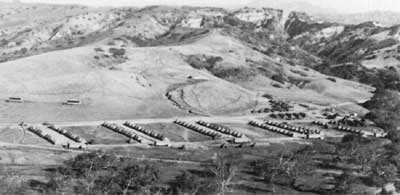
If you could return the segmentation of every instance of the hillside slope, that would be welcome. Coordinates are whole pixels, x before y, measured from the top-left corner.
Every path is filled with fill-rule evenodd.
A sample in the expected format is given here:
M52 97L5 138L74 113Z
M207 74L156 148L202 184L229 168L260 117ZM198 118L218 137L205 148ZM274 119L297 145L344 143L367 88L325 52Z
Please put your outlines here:
M355 25L347 25L336 23L331 23L313 20L313 18L304 13L293 12L286 23L285 28L290 36L290 41L311 52L317 55L330 60L335 63L344 63L358 61L368 68L384 68L384 66L394 66L399 64L400 58L399 54L400 50L400 26L384 27L375 22L367 22Z
M372 85L378 88L386 88L396 90L400 90L400 26L387 27L375 22L366 22L355 25L349 25L338 23L334 23L319 21L304 13L293 12L289 18L285 25L285 29L290 36L288 41L309 52L321 58L324 62L311 67L323 73Z
M282 12L278 10L245 8L230 12L219 8L173 7L154 6L138 10L128 8L95 10L34 27L29 32L24 30L5 35L8 42L19 40L19 44L8 44L2 48L3 53L23 47L29 47L24 54L12 52L12 57L3 54L3 59L9 62L0 63L0 88L3 92L0 97L4 100L12 96L25 98L26 104L10 104L3 101L0 105L3 111L0 117L0 121L59 121L117 119L143 117L171 117L181 115L204 115L249 114L251 110L257 107L269 106L269 98L323 106L343 103L364 101L370 98L373 88L353 82L327 76L306 67L318 65L322 60L287 41L281 24ZM82 106L66 106L61 103L70 99L82 100Z
M2 103L1 108L8 111L2 114L1 120L7 121L68 120L98 120L108 118L162 117L192 114L214 114L245 113L254 108L259 99L256 92L261 91L272 94L274 98L313 103L324 105L350 101L359 101L370 97L371 88L339 79L334 83L325 76L312 71L304 78L298 73L304 71L304 67L279 64L272 59L244 45L239 41L215 32L190 44L177 46L137 47L120 48L125 51L124 57L112 55L113 47L105 45L98 45L48 53L1 64L1 82L2 98L5 99L10 96L24 97L27 103L19 105ZM235 74L223 75L216 74L213 70L197 69L189 65L186 58L191 55L220 56L223 60L217 64L217 70L228 71L234 69L240 70L240 74L249 71L254 73L242 78ZM83 105L73 107L60 105L68 99L82 99ZM290 80L280 83L271 79L275 70ZM271 75L254 71L261 68L272 73ZM301 78L305 81L297 81L301 87L293 85L294 80ZM264 62L254 67L254 62L248 62L249 58L257 62ZM111 56L97 59L98 55ZM264 99L264 105L269 99Z

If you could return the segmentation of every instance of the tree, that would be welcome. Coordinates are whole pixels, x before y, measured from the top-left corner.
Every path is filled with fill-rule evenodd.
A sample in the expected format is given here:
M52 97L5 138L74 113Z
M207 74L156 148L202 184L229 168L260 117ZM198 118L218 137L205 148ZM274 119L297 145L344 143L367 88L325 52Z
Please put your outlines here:
M224 158L218 157L216 161L209 170L214 174L215 181L218 186L217 191L218 189L220 195L224 195L230 193L229 186L236 175L240 167L240 165L235 163L232 158Z
M180 194L189 195L204 194L209 193L214 190L213 189L209 187L212 185L213 179L203 178L199 176L188 171L184 171L183 173L177 176L174 180L170 182L170 186L173 194Z
M270 186L272 192L276 192L275 191L276 184L283 185L292 185L296 179L292 176L296 176L297 174L293 172L296 165L294 161L294 153L285 151L275 156L271 156L266 158L262 160L255 161L250 163L254 173L263 178L264 182Z
M398 114L400 111L400 96L399 92L386 90L377 90L373 98L369 101L364 104L364 108L365 107L371 111L366 117L371 120L375 122L379 127L383 128L388 131L398 130L400 126L400 115Z
M158 168L153 164L146 162L137 163L136 161L130 159L118 158L113 155L108 155L100 153L89 153L79 155L73 159L65 162L63 166L56 168L54 173L48 177L48 183L37 182L41 187L41 191L45 191L49 194L60 194L64 193L73 194L91 195L104 194L119 194L123 195L134 194L156 194L164 190L160 184Z

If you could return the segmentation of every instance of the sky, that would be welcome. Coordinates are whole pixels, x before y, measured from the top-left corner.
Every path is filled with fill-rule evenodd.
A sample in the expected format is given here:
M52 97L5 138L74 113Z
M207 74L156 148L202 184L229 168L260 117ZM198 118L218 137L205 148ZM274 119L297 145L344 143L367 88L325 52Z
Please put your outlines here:
M234 8L244 6L251 3L255 1L263 2L263 0L19 0L22 2L27 2L31 3L35 2L46 3L71 4L81 4L93 6L131 6L140 7L148 5L182 5L205 6L213 6L229 8ZM400 0L274 0L277 1L287 2L294 1L302 1L313 4L320 7L327 8L331 8L338 11L343 12L350 13L380 10L383 11L393 11L400 12ZM11 0L0 0L1 1L13 1Z

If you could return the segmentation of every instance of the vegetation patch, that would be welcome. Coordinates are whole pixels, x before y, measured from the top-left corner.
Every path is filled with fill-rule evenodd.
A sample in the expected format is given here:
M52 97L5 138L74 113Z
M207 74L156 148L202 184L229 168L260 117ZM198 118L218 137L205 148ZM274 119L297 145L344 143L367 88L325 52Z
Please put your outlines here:
M211 71L214 69L218 62L224 61L223 60L223 58L219 56L215 56L199 55L190 55L186 58L186 62L194 68L197 69L205 69L209 71Z
M110 52L114 58L122 57L124 56L126 52L125 49L121 48L110 48L109 50L109 54Z
M287 81L286 80L283 76L282 74L278 74L274 75L270 78L273 80L282 84L283 84Z
M389 132L392 131L399 131L400 123L400 96L399 92L395 91L387 90L378 90L370 101L366 102L363 106L371 111L366 117L371 120L375 122L378 126L384 129Z
M330 65L327 62L316 67L316 70L324 74L330 75L345 79L363 83L367 84L379 89L400 90L400 77L396 69L392 67L389 67L381 69L368 69L364 67L358 63L349 63L338 65Z

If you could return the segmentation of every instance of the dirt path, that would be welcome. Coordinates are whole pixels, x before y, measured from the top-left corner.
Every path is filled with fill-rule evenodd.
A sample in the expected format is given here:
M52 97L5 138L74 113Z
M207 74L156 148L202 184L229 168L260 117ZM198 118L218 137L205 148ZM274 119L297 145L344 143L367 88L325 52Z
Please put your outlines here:
M166 95L167 99L174 105L178 108L182 110L189 111L190 109L191 113L192 113L200 115L206 115L199 110L193 107L185 101L184 94L184 88L191 85L196 85L203 82L207 82L208 80L201 79L199 80L188 80L187 82L175 84L168 87Z
M247 123L248 121L267 116L266 114L261 115L249 114L250 115L236 116L189 116L169 118L149 118L135 119L113 120L108 120L86 121L67 122L63 121L50 121L60 127L77 126L75 127L82 126L96 126L101 124L104 122L115 123L121 125L126 121L130 121L136 123L144 124L157 123L168 123L172 122L177 119L183 120L189 122L195 122L199 120L204 120L209 122L230 123L234 123L243 122ZM0 128L9 127L18 127L18 124L14 123L0 123ZM354 102L343 102L338 104L327 106L328 107L333 107L351 105L356 103ZM307 119L303 120L291 120L287 122L312 122L312 119ZM31 123L29 124L33 125L40 125L42 124L36 123L37 124ZM327 108L325 107L320 110Z
M151 118L137 119L115 120L108 120L88 121L66 122L58 121L60 122L54 121L50 122L60 127L71 127L94 126L98 126L105 122L118 124L122 126L125 121L129 121L133 123L140 124L164 123L171 123L177 119L182 120L186 122L191 122L193 123L201 120L213 123L247 123L251 120L255 120L267 116L263 115L245 115L243 116L212 116L208 117L204 116L191 116L171 118ZM11 127L18 127L18 124L14 123L0 123L0 128ZM303 119L301 120L286 120L289 122L312 122L314 119ZM36 123L31 123L28 125L39 126L42 124ZM284 119L279 121L285 121Z
M110 147L109 145L99 145L91 149L83 151L84 150L69 150L52 146L48 146L28 145L18 144L6 143L0 142L0 149L2 148L17 149L21 149L25 148L32 149L47 150L53 152L67 152L70 154L76 154L76 155L90 152L95 151L103 147L111 148ZM209 165L209 163L205 163L193 161L178 160L166 159L158 158L136 157L128 157L121 155L116 155L117 157L128 158L141 161L165 162L168 163L186 164L197 165ZM114 147L137 147L133 145L132 144L128 145L124 144L126 145L114 145ZM37 163L33 162L29 165L43 164L43 162L37 161ZM59 165L57 164L48 164L51 165ZM15 158L16 157L12 156L11 159ZM26 165L28 164L24 163L22 164ZM15 163L12 164L15 165Z

